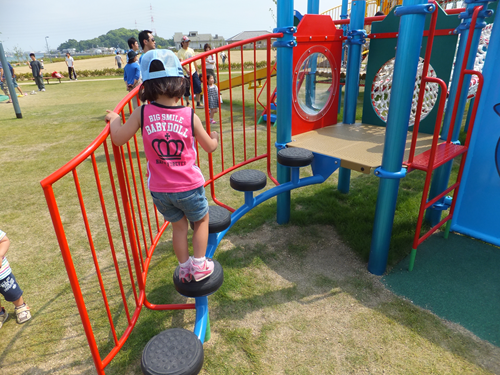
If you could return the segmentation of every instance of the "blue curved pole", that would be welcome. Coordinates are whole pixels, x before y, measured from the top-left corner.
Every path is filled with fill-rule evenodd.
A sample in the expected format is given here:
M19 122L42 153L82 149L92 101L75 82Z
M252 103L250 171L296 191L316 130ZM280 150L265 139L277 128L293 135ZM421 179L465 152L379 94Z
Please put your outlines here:
M294 40L293 34L284 33L282 38L279 38L275 44L277 48L277 90L278 94L277 99L277 142L278 148L282 147L291 141L292 94L293 84L293 49L289 46ZM293 0L278 0L277 7L277 30L294 26L293 18ZM286 192L277 196L277 224L283 224L288 223L290 216L290 193ZM290 169L277 164L277 179L280 184L290 181Z
M209 313L208 306L208 297L195 297L196 318L194 330L194 334L198 337L203 345L207 331Z
M389 108L381 169L387 174L396 174L401 171L413 97L414 88L425 23L426 14L423 10L425 0L405 0L402 7L396 9L395 14L401 16L394 68L392 91ZM399 186L399 178L381 178L378 193L368 268L371 273L381 275L385 272L387 263L389 247L393 224Z
M466 11L460 15L463 19L462 23L457 30L460 32L460 37L452 79L452 81L449 92L448 102L443 122L443 127L441 133L441 138L446 140L450 128L455 100L459 100L452 136L452 142L457 142L460 134L462 121L465 109L471 77L467 75L464 79L463 87L461 92L457 94L457 87L463 64L465 63L467 69L473 69L476 56L475 52L465 57L466 44L470 33L467 25L470 24L473 10L476 6L483 5L485 10L489 1L477 0L471 0L467 6ZM447 188L451 173L453 162L452 160L435 170L429 193L429 200L433 199ZM441 219L442 210L438 210L431 207L426 211L425 218L432 226L437 225ZM471 45L470 51L477 51L479 44L482 27L475 29ZM477 18L476 25L484 27L484 17L485 13L480 12ZM442 203L444 198L437 202Z
M262 193L253 198L253 191L245 192L245 203L234 212L231 216L231 223L229 227L223 231L218 233L213 233L209 235L206 257L212 258L218 245L225 235L236 222L247 213L258 205L271 198L289 192L293 189L299 188L315 184L322 184L340 165L340 159L314 153L314 157L312 165L313 176L307 177L300 179L300 169L285 167L291 169L291 178L289 182L276 186Z

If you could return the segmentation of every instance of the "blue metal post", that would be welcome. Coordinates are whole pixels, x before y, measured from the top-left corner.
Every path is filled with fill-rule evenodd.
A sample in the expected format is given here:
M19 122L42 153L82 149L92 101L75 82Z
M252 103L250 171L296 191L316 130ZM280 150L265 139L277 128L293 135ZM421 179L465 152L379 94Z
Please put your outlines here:
M355 122L357 101L359 93L359 79L361 63L362 47L365 41L364 19L366 4L366 0L357 0L352 2L351 11L351 18L348 35L347 43L348 47L348 52L346 76L344 91L344 103L343 124L354 124ZM338 190L344 193L348 193L350 182L350 170L341 167L339 171Z
M207 331L208 322L209 316L208 303L208 299L205 295L205 297L195 297L196 318L194 330L194 334L199 338L202 344L204 343Z
M392 174L394 178L381 177L379 186L368 269L373 274L382 275L386 269L388 255L399 186L398 172L401 172L407 135L416 76L425 23L426 13L436 9L434 5L423 4L426 0L405 0L402 7L396 8L395 15L401 16L394 69L392 92L397 94L391 95L387 123L381 170L386 174Z
M306 106L310 108L314 108L315 100L315 80L314 78L316 73L317 65L317 59L309 59L309 72L311 73L306 76L306 94L305 98L306 102ZM319 0L308 0L308 4L307 13L310 14L319 14Z
M348 53L344 102L344 107L343 122L346 124L354 124L355 122L357 100L359 93L359 77L361 64L362 46L364 43L364 27L364 17L366 5L366 0L357 0L352 2L350 29L348 33L348 38L347 42L348 46Z
M460 133L463 116L465 109L471 77L465 76L461 94L456 92L461 69L465 62L467 69L473 69L474 63L482 29L485 25L484 20L486 12L479 12L476 23L477 27L474 31L469 57L464 56L466 47L467 40L469 36L469 27L474 7L481 5L486 9L489 1L479 0L469 0L466 11L459 15L463 20L457 31L461 34L452 78L452 82L449 92L448 103L444 117L441 138L446 140L450 127L452 126L451 121L453 114L453 109L455 100L459 99L452 138L453 142L457 141ZM452 160L435 170L429 193L429 200L434 198L447 188L453 164ZM426 212L425 218L434 226L441 220L441 210L430 208ZM443 203L441 199L438 203Z
M4 73L6 79L6 83L8 87L16 115L16 118L22 118L22 114L17 97L8 65L7 59L6 59L2 43L0 41L0 60L2 64Z
M319 0L308 0L308 4L307 13L310 14L319 14Z
M291 126L292 104L293 74L293 48L291 48L295 43L294 34L284 33L282 38L279 38L275 45L277 48L277 90L278 94L277 99L277 143L279 148L287 143L291 142ZM293 27L293 0L278 0L277 9L277 25L278 29ZM290 217L290 191L277 196L277 220L278 224L284 224L288 222ZM277 179L280 184L290 181L290 169L277 163Z

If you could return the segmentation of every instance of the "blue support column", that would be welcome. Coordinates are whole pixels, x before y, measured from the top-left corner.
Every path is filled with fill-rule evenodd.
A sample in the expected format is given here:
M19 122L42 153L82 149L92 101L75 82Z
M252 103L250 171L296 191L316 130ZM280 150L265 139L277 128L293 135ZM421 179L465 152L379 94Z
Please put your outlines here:
M319 14L319 0L308 0L308 4L307 13L310 14Z
M424 0L405 0L402 6L396 9L395 14L401 17L394 69L392 92L398 94L391 95L387 122L382 165L377 175L381 177L378 194L368 269L373 274L382 275L386 269L388 255L399 186L399 178L405 175L401 173L407 134L416 76L425 23L426 14L435 10L435 5L424 4Z
M359 79L361 63L362 46L365 42L366 33L364 29L364 19L366 4L366 0L357 0L352 2L351 11L351 20L347 37L348 52L346 76L346 80L344 90L344 103L343 124L354 124L355 122L357 101L359 93ZM344 193L348 193L350 182L350 171L342 167L339 170L338 190Z
M310 74L306 76L306 98L305 96L306 105L310 108L314 108L315 100L315 92L316 87L314 78L316 73L317 65L317 61L311 59L309 63L310 63L309 70ZM319 14L319 0L308 0L308 4L307 13L310 14Z
M480 39L482 28L486 25L484 20L488 15L490 11L484 10L478 14L469 56L464 56L468 37L470 33L469 28L474 8L483 4L485 10L488 4L488 0L468 0L467 10L459 15L463 20L457 31L460 35L460 39L449 93L448 102L443 122L443 126L441 134L441 139L446 139L450 128L452 119L455 100L459 100L452 136L452 142L457 141L460 133L462 121L465 109L471 77L466 76L460 93L456 92L461 69L465 62L467 69L473 69L476 55ZM429 193L429 200L433 199L448 187L453 161L450 161L435 170ZM430 208L426 212L425 219L430 222L432 226L436 225L441 219L441 210ZM441 198L439 203L443 203Z
M0 60L2 64L4 73L6 79L6 83L8 87L16 115L16 118L22 118L22 113L19 104L16 92L14 87L13 82L10 71L8 65L7 59L6 59L2 43L0 41Z
M279 38L274 44L277 48L277 90L278 94L277 99L277 143L279 147L291 141L292 90L293 88L293 48L296 44L295 39L291 33L284 33L282 38ZM283 32L282 30L293 27L293 0L278 0L277 9L277 32ZM283 224L288 223L290 216L290 192L280 194L277 198L277 220L278 224ZM280 184L290 181L290 169L277 163L277 179Z

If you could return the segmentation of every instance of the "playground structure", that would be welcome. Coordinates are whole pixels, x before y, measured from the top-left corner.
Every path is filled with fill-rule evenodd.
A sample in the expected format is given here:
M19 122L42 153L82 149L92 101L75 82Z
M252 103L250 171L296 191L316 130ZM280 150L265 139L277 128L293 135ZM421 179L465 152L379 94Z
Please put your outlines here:
M220 117L218 127L221 137L220 150L204 159L198 152L198 164L207 176L205 185L215 206L211 208L208 257L213 257L220 241L235 223L254 207L272 197L278 196L277 219L280 224L288 222L290 214L290 193L293 189L323 182L339 168L339 191L349 192L350 170L376 174L380 182L368 270L376 274L384 274L400 178L415 169L425 170L427 178L419 212L412 257L414 261L418 244L444 224L450 229L500 245L494 218L500 207L497 191L500 184L497 162L500 117L493 108L500 100L494 63L499 56L500 32L498 25L492 27L490 45L482 74L474 69L475 56L485 18L491 17L491 11L483 9L489 2L470 2L466 8L446 12L434 3L408 0L385 17L365 17L365 1L353 2L350 19L334 20L326 15L317 15L319 4L311 2L308 12L294 29L292 2L278 1L278 28L271 34L219 48L184 62L199 60L204 68L206 56L251 44L255 50L258 40L267 40L267 67L250 73L229 71L229 121ZM170 330L156 340L166 339L175 345L181 334L192 340L195 360L189 374L202 367L203 357L202 344L211 337L207 296L215 291L224 279L220 266L214 285L196 285L186 288L173 281L181 295L195 298L195 303L158 304L148 300L146 282L153 255L170 223L161 221L146 192L140 141L136 137L124 146L117 147L109 140L109 125L100 135L74 159L41 182L97 372L101 375L132 333L143 306L153 310L196 309L194 334L181 330ZM78 224L57 203L57 185L71 178L75 186L75 201L81 212L81 225L95 268L95 277L103 301L88 308L89 290L80 283L88 274L79 275L73 256L89 255L75 245L77 240L66 236L65 226ZM271 132L271 120L269 115L265 126L259 126L258 77L264 81L265 111L270 114L274 90L272 86L271 38L278 50L276 82L278 120L276 135ZM368 61L362 124L356 124L355 117L359 86L359 69L363 43L366 37L372 38ZM216 192L221 178L235 171L230 180L231 187L244 193L244 204L238 208L230 207ZM471 107L467 139L464 145L457 144L472 75L477 78L477 94ZM340 72L344 43L348 43L347 74L345 86L343 124L337 124L340 89ZM107 334L96 333L92 324L97 308L108 318L113 346L102 357L100 347L109 347ZM114 108L125 119L132 110L132 100L138 101L136 88ZM453 159L461 154L462 158L457 181L448 186L449 170ZM143 355L143 371L156 364L154 358L150 358L148 348L154 348L154 337ZM421 236L420 229L426 209L433 223L431 231ZM299 167L312 166L312 176L300 178ZM208 107L199 116L205 119L207 131L211 130ZM250 98L240 77L253 81ZM275 186L254 197L253 192L264 188L267 181ZM87 215L87 208L100 207L100 215ZM363 32L365 23L373 25L370 36ZM266 169L267 176L262 171L245 169L250 165ZM377 109L375 103L386 101L386 110ZM272 172L274 158L278 161L276 178ZM337 26L350 24L347 33ZM232 103L237 93L242 105ZM253 103L253 112L246 109L246 103ZM483 209L481 216L475 210L479 204ZM441 220L441 212L448 209L449 213ZM458 54L454 60L454 50L458 42ZM445 197L454 190L453 200ZM441 46L450 46L450 51L443 51ZM109 257L100 265L105 252ZM459 42L455 30L461 34Z

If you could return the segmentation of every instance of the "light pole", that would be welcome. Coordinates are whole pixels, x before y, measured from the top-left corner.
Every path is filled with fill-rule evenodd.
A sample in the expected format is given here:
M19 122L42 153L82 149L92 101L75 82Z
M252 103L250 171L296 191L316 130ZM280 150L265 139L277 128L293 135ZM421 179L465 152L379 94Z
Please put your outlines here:
M52 63L52 58L51 60L50 52L47 39L48 38L50 37L48 36L45 37L46 43L46 45L49 57L50 62Z

